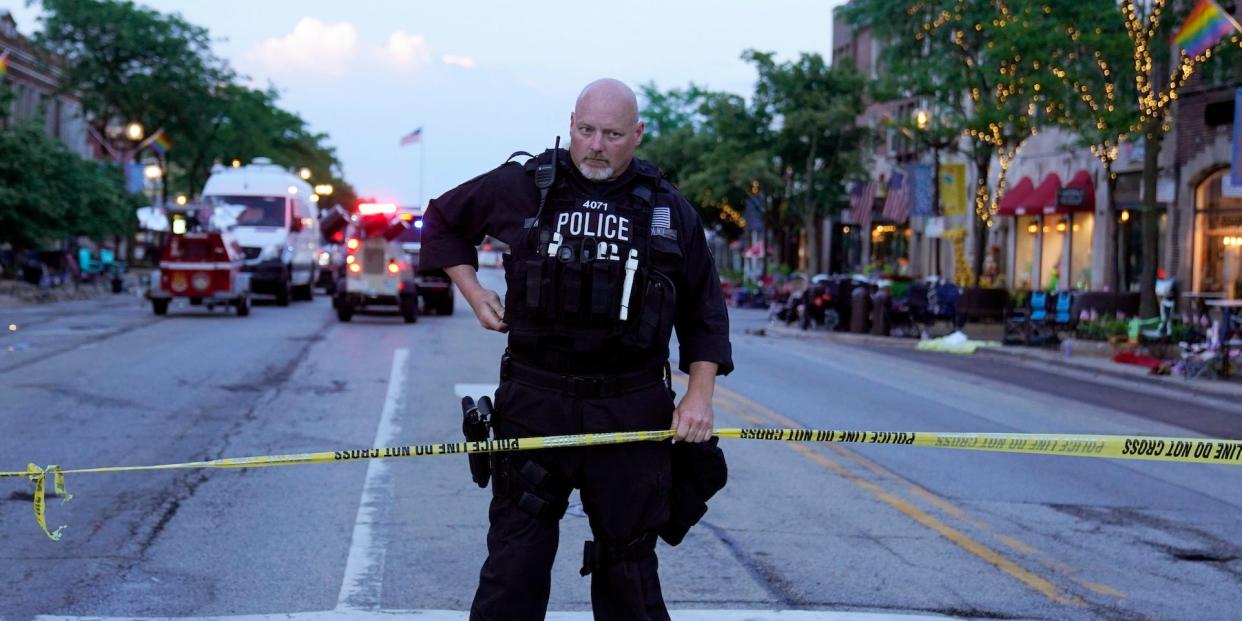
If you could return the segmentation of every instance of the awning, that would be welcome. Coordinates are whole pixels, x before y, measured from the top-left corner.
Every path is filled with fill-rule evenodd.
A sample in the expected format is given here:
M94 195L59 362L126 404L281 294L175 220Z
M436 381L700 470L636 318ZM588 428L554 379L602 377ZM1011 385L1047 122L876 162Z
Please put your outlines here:
M1084 170L1078 170L1063 190L1059 191L1056 210L1057 213L1084 212L1093 212L1095 207L1094 198L1094 184L1090 174Z
M1015 184L1007 189L998 206L997 214L1003 216L1013 216L1026 198L1034 189L1034 185L1029 177L1024 177Z
M1051 214L1056 212L1058 191L1062 189L1060 177L1055 173L1049 173L1034 190L1026 197L1015 211L1017 215Z

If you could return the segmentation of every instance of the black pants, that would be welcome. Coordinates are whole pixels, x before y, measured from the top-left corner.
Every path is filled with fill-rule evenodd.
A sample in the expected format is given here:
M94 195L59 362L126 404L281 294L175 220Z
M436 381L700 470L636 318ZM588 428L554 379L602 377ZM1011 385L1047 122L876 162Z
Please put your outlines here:
M546 616L553 564L559 542L559 522L572 488L578 488L597 546L625 548L634 552L601 562L590 575L593 616L600 621L668 620L657 573L658 562L654 552L655 533L669 518L670 442L643 442L626 444L517 453L506 455L509 465L493 484L493 498L489 510L488 557L483 566L470 617L472 621L512 621L541 620ZM610 398L581 399L507 380L496 390L497 438L658 429L669 428L674 404L669 390L662 383ZM538 503L521 497L529 492L548 502L543 511L532 511ZM530 474L545 470L547 477L535 490Z

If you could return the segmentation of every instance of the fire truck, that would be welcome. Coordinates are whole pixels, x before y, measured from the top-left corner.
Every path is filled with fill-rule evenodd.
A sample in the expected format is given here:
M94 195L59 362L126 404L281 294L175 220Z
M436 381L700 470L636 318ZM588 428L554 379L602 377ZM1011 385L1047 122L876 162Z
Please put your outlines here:
M245 257L242 248L228 230L213 229L206 225L208 209L194 207L168 214L171 230L162 247L158 269L152 275L147 294L156 315L166 315L173 298L184 298L193 306L205 306L209 311L218 306L235 309L238 316L248 316L250 311L250 274L243 272Z
M338 206L321 220L321 229L327 236L344 229L343 260L337 267L336 288L333 303L338 319L343 322L349 322L356 313L380 310L396 310L406 323L415 323L418 317L418 287L415 281L414 267L402 248L398 238L411 226L413 216L399 212L396 205L387 203L362 203L356 214L350 215Z

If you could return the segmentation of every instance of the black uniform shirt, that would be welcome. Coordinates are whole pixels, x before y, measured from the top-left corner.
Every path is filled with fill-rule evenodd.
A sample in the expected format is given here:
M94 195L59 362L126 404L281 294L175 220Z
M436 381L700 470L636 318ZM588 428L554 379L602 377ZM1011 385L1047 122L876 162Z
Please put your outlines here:
M424 216L419 264L420 271L463 265L478 267L476 246L488 235L512 246L522 243L525 222L538 212L539 192L523 165L509 163L466 182L431 201ZM718 276L708 249L701 221L694 207L678 190L665 182L659 194L660 204L669 203L671 222L686 262L685 278L675 283L678 294L674 325L680 346L680 370L688 372L690 362L707 361L719 364L718 374L725 375L733 369L727 312ZM658 179L658 169L643 160L634 159L624 173L615 180L600 182L587 181L571 163L567 151L560 150L557 175L568 175L568 182L601 199L628 193L643 174ZM654 353L660 363L668 357L666 344ZM583 372L596 372L604 369L583 369L578 366Z

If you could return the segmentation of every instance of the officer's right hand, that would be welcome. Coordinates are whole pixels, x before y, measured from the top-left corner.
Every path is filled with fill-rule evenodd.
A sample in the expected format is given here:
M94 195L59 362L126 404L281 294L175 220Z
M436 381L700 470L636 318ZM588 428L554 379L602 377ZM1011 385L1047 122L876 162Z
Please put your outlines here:
M486 329L501 332L507 332L508 326L503 320L504 308L499 295L494 291L480 288L474 295L467 298L481 325Z

